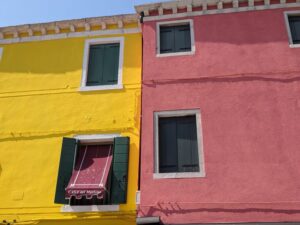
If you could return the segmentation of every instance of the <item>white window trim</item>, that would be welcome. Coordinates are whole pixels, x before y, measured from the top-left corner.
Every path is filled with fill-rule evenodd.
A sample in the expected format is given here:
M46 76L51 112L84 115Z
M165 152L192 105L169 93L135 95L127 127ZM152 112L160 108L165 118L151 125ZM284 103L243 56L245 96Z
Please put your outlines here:
M108 212L119 211L119 205L97 205L77 206L72 206L70 204L66 205L61 206L61 212ZM102 143L113 142L113 141L115 137L119 137L122 135L118 134L93 134L89 135L75 135L74 138L80 141L80 143L86 144L93 143ZM75 161L74 159L74 163L73 168L75 165Z
M2 60L3 50L3 49L4 48L0 47L0 62Z
M285 22L288 35L289 40L289 44L290 48L300 48L300 44L293 44L293 41L291 31L290 29L288 17L291 16L300 16L300 12L299 10L297 11L285 11L284 14Z
M167 178L188 178L201 177L205 177L204 155L203 150L202 126L201 121L201 117L200 110L196 109L192 109L190 110L176 110L168 111L154 112L154 143L155 147L153 148L155 149L154 154L154 176L153 174L154 179ZM188 116L191 115L195 115L196 117L197 140L198 144L199 166L200 172L188 172L168 173L159 173L159 128L158 121L159 123L159 118L166 117L171 117Z
M81 82L80 91L89 91L106 90L119 89L123 89L122 76L123 68L124 48L124 37L117 37L113 38L105 38L89 39L85 41L82 72L82 78ZM120 43L119 60L118 79L118 83L113 85L108 85L88 86L86 84L88 72L89 52L90 48L91 45L102 44L110 44L113 43Z
M156 25L156 56L159 57L180 56L187 55L194 55L196 50L195 45L194 31L194 27L193 20L191 19L187 19L185 20L180 20L161 22L157 22ZM191 44L191 51L183 52L169 53L161 54L160 51L160 27L163 26L170 26L181 25L184 24L189 24L190 26Z
M119 211L119 205L97 205L79 206L75 206L65 205L61 207L61 212L112 212Z

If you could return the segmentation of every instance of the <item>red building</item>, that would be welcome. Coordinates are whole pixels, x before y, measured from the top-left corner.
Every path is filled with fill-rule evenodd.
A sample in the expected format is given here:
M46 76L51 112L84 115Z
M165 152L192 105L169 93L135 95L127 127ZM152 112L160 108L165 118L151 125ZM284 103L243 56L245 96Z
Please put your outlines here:
M135 8L141 15L143 34L143 67L141 165L139 219L138 224L154 223L173 224L229 223L240 224L253 222L257 225L268 221L278 225L287 222L300 222L300 4L299 0L252 0L196 1L182 0L154 4L140 5Z

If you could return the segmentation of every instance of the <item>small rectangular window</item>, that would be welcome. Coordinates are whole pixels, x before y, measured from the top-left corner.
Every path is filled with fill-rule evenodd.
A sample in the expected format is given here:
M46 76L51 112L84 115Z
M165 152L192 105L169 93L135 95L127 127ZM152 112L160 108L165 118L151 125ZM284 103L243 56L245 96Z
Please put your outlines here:
M155 124L155 171L154 178L171 178L194 177L201 177L205 176L202 143L200 112L197 110L177 110L175 111L169 111L157 112L154 114Z
M113 89L119 89L123 88L122 82L122 78L124 45L124 37L118 37L114 38L104 38L90 39L86 40L85 45L83 62L82 75L81 85L80 90L83 91L108 90Z
M193 20L189 19L190 20L180 20L176 21L158 22L157 25L157 56L161 57L165 56L169 56L188 55L194 54L195 50L194 32L193 25Z
M91 45L90 48L89 55L88 72L86 86L106 85L117 84L118 80L119 57L119 50L120 46L119 42L114 44L107 44Z
M187 25L171 26L161 26L160 29L160 54L167 53L182 52L191 51L191 40L190 27L188 23Z
M300 15L296 15L298 16L288 16L289 25L292 39L294 45L295 44L300 44Z

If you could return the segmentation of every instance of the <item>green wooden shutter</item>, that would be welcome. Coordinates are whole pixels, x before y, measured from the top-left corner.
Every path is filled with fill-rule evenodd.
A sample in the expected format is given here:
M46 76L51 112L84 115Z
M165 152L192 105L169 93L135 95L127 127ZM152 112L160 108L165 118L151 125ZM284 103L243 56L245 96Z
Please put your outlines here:
M128 172L129 142L130 144L129 137L118 137L114 139L113 164L112 167L111 188L111 204L117 204L126 203L127 194Z
M174 36L174 28L172 27L160 27L160 53L168 53L173 52L175 51Z
M103 66L103 79L102 84L104 85L117 84L118 82L119 61L119 58L120 44L118 43L114 44L108 44L104 46L104 54L105 62Z
M104 49L103 45L93 45L91 46L90 47L89 54L88 73L87 77L87 81L86 85L88 86L101 85L103 81L103 69L105 57L104 58L104 53L105 49Z
M175 52L181 52L190 51L191 49L191 40L190 29L190 25L184 25L180 26L174 27L175 31Z
M178 117L177 120L176 132L177 136L177 141L178 161L178 172L199 172L199 166L198 145L197 138L196 117L194 116L187 116L183 117Z
M178 168L178 162L177 145L176 122L176 118L159 118L159 172L162 173L177 172Z
M65 199L65 189L67 186L72 174L74 161L76 152L76 139L70 138L63 138L61 153L57 181L56 191L55 196L54 203L61 204L68 204L70 201Z

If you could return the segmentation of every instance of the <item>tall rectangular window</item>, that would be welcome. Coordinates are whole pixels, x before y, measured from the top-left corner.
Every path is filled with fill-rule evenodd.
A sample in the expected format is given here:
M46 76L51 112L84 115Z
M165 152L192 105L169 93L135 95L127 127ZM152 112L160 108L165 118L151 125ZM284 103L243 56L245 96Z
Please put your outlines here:
M197 141L196 118L194 114L193 116L171 117L159 118L159 173L180 172L199 172L199 166L198 145Z
M205 176L203 154L201 125L200 112L197 110L178 110L172 111L155 112L154 116L155 124L155 165L154 178L171 178L194 177L201 177Z

